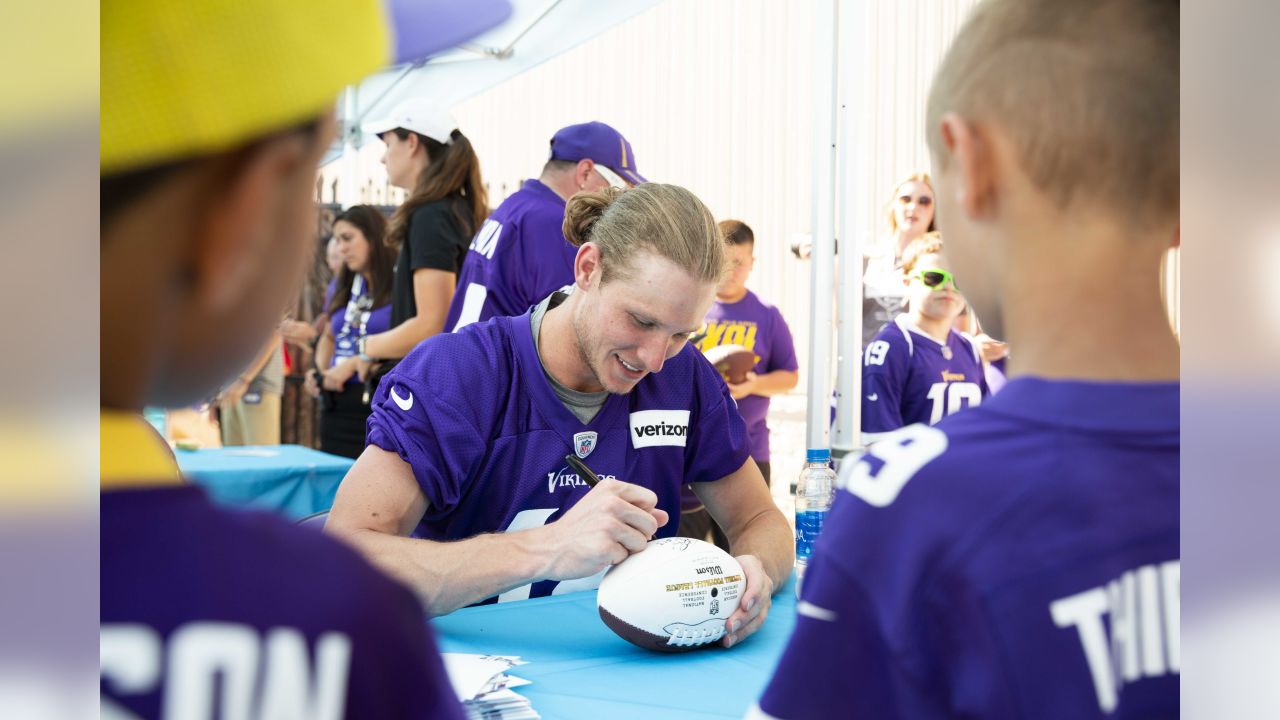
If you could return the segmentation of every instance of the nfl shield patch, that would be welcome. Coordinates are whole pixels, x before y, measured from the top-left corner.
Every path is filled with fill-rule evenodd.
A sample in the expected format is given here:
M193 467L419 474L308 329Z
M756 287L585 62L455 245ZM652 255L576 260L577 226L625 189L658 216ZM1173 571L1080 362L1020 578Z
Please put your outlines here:
M593 431L589 431L574 434L574 449L577 456L585 459L595 448L597 441L597 432Z

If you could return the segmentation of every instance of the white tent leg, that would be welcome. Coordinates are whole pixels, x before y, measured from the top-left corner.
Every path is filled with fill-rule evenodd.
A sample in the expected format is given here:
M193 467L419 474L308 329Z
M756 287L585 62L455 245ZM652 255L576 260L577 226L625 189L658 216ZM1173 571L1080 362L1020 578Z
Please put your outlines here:
M836 74L838 15L836 0L818 0L815 9L814 104L813 247L811 259L811 297L808 383L807 448L828 448L830 365L832 345L832 289L834 251L835 160L837 83Z
M856 164L871 156L861 112L866 68L866 48L870 47L868 35L869 17L867 0L844 0L838 23L839 85L842 90L838 118L838 151L839 227L840 251L838 259L839 274L836 390L837 409L832 438L832 457L837 460L860 447L861 363L863 320L862 246L864 239L863 234L871 225L866 218L855 216L853 209L862 206L847 199L867 197L866 173L856 171Z

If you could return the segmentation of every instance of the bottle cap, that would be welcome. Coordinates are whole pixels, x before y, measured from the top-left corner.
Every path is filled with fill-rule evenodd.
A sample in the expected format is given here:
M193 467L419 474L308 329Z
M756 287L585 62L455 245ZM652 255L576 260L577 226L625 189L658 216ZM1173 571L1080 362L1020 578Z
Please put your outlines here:
M827 462L830 460L830 450L826 448L809 448L806 455L808 463Z

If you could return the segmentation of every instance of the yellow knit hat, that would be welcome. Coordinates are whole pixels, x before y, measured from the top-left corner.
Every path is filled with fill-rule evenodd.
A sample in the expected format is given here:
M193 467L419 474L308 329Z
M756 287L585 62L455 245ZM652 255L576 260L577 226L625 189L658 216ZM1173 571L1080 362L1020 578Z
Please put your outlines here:
M109 174L225 150L262 135L307 121L333 105L340 90L392 61L388 19L382 3L375 0L116 0L101 5L101 175Z

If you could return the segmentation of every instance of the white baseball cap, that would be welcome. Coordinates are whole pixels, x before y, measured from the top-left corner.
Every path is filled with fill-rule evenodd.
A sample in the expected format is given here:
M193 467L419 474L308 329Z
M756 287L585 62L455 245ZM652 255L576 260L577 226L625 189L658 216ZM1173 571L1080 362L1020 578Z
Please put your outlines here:
M445 144L450 142L451 134L458 126L449 111L437 103L424 98L413 98L401 103L387 118L366 122L361 126L365 132L377 135L399 128L411 131Z

